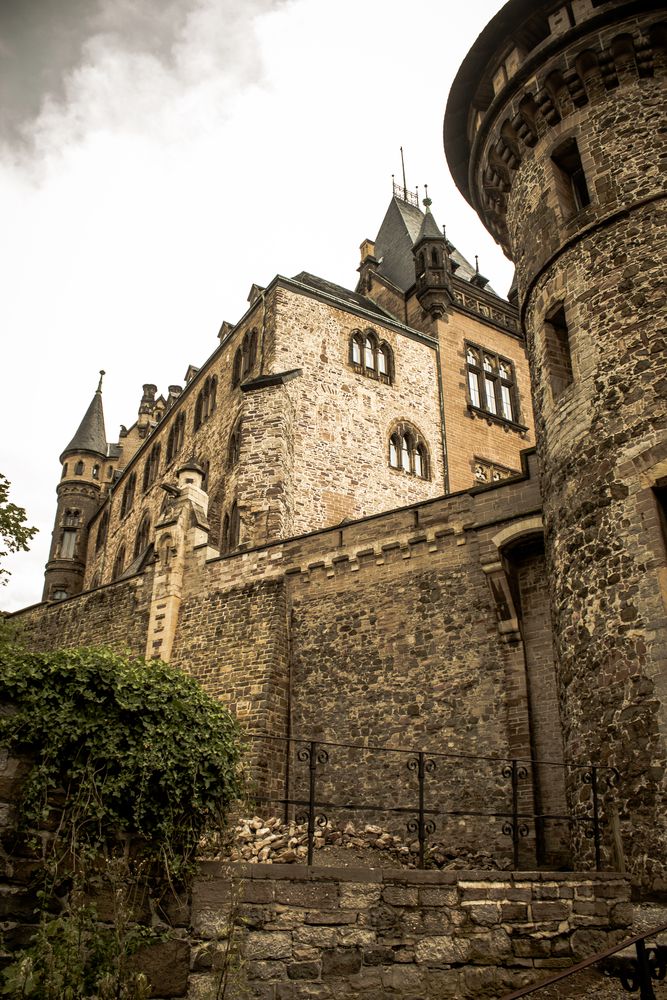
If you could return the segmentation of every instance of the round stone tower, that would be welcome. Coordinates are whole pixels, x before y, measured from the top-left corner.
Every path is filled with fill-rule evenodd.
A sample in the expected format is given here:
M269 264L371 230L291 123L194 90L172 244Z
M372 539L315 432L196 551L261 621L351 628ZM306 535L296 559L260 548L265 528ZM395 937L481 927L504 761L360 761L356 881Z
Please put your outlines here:
M107 447L103 414L101 389L103 372L101 372L99 385L79 427L72 440L60 456L62 467L61 479L57 488L58 501L49 557L46 567L43 600L63 600L82 592L88 537L88 523L99 508L105 474ZM100 544L104 543L107 524L103 517L97 530Z
M664 4L649 0L510 0L488 25L469 52L453 84L445 116L445 154L458 187L516 266L519 302L531 367L563 731L567 757L616 766L620 773L617 794L627 857L634 875L645 885L666 889L665 742L667 738L667 363L665 353L665 178L665 45ZM571 805L579 794L572 777Z

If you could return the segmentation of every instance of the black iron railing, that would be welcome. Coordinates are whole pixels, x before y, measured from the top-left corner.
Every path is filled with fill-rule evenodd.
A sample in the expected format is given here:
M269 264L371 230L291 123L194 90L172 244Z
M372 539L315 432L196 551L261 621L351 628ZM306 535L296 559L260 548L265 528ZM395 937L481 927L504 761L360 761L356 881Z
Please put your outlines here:
M257 757L262 755L260 747L271 747L272 765L264 767L265 779L257 780L261 790L273 768L275 788L275 768L284 768L284 795L259 793L251 797L254 804L280 806L286 817L307 825L307 864L313 864L316 827L326 827L331 812L404 817L404 828L417 839L419 868L426 866L430 840L436 832L436 821L459 820L496 823L503 837L510 838L513 869L520 869L521 843L531 836L535 838L550 823L566 826L592 844L591 866L601 870L603 862L603 795L610 792L618 777L616 769L589 763L567 763L387 747L249 734ZM566 775L588 791L587 797L569 795L571 800L578 799L576 811L536 811L533 806L535 777L539 769L555 769L562 777L564 790ZM404 760L389 773L389 765L368 764L368 755L392 755L395 760ZM391 801L378 801L379 791L391 787ZM356 794L344 796L339 791L351 784ZM464 775L466 765L474 768L472 783ZM489 803L489 808L473 808L478 802ZM483 781L479 774L483 766L486 770Z
M619 979L624 990L629 993L639 994L640 1000L656 1000L652 982L663 981L667 974L667 947L648 942L661 934L667 932L667 924L663 924L648 931L627 940L605 951L597 953L583 961L551 976L540 983L517 990L504 996L500 1000L517 1000L529 996L538 996L540 992L562 981L575 976L599 963L605 963L627 949L634 946L635 956L618 959L612 974Z

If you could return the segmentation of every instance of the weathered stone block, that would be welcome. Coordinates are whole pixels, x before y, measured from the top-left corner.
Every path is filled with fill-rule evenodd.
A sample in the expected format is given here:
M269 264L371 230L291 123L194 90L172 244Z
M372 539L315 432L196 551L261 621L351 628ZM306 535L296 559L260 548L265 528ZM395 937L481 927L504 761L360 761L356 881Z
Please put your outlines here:
M128 962L130 968L145 973L151 984L152 995L166 998L184 997L188 989L188 978L190 967L190 944L183 940L173 940L150 945L137 951Z
M287 965L287 975L290 980L315 980L319 979L321 972L321 963L313 961L308 962L293 962Z
M325 949L322 954L322 977L324 978L348 976L358 972L361 968L362 962L362 957L360 949L355 947L351 948L345 948Z
M292 947L292 939L290 934L281 932L250 932L244 942L243 951L247 960L281 959L290 958Z
M424 938L415 945L415 958L418 964L433 966L456 963L465 963L472 955L472 946L470 940L445 936L432 936Z

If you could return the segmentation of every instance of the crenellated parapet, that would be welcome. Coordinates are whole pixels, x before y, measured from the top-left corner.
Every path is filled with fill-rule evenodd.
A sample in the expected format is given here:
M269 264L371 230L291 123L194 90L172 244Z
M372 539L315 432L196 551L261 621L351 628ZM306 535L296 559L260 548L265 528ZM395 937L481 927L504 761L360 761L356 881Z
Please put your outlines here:
M506 253L520 266L520 257L536 266L546 261L573 233L600 216L626 204L631 194L636 201L658 191L661 185L654 183L650 191L631 191L620 176L613 177L602 151L587 148L586 138L595 147L597 110L604 114L611 96L615 107L624 100L623 91L633 91L628 100L646 102L650 127L657 141L656 113L650 114L653 87L665 71L665 27L663 6L649 0L633 0L625 3L583 0L569 4L559 2L528 4L518 0L503 9L480 36L462 66L452 88L445 123L447 157L457 184ZM582 147L577 151L587 177L592 207L585 215L566 209L563 196L558 204L548 191L557 186L558 177L534 167L553 159L557 171L560 145L578 130ZM526 243L525 218L517 219L517 215L540 213L544 225L535 225L533 239ZM562 172L570 176L577 167L567 149L560 154ZM578 215L576 225L568 225L568 216ZM604 131L613 122L601 122ZM648 171L656 183L655 171Z

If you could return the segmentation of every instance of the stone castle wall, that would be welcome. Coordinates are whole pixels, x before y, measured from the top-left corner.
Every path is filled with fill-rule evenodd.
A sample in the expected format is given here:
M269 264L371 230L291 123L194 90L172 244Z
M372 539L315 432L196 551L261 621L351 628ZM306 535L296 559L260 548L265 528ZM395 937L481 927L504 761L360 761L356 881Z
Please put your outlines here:
M198 545L185 559L171 661L194 674L212 694L226 702L253 736L253 786L263 795L304 798L308 770L297 760L297 747L267 737L311 739L475 756L475 760L441 757L428 778L428 808L433 808L508 813L512 788L502 768L509 758L542 756L557 763L562 758L553 675L549 686L550 631L543 600L543 562L538 550L532 553L524 609L512 609L513 618L500 621L510 600L510 580L499 559L511 542L540 537L539 488L533 473L506 484L430 501L319 532L213 559L205 545ZM417 785L407 754L373 754L330 747L328 764L319 776L319 800L415 809ZM502 831L503 817L454 820L438 818L438 835L461 847L469 839L510 857L511 841ZM563 811L558 789L562 773L530 768L521 785L521 804L532 814L540 786L553 811ZM147 612L117 601L112 638L140 632L152 655ZM97 595L130 593L131 580L65 602L63 609L80 607L86 616ZM42 605L28 612L32 641L39 646L40 622L59 622L58 608ZM81 641L106 642L108 619L88 617ZM50 641L77 641L70 616ZM527 862L537 849L535 828L521 846ZM148 604L152 586L147 575L142 593ZM392 819L403 831L409 815ZM527 655L522 629L532 645ZM165 601L163 588L152 603Z
M308 997L370 997L471 998L494 997L536 981L594 951L607 949L622 940L632 919L628 882L617 876L571 874L460 872L400 872L376 869L333 869L278 865L223 866L205 863L193 894L190 997L199 997L216 982L216 969L222 959L228 915L235 906L240 971L231 988L233 997L252 996L266 1000L297 1000Z

